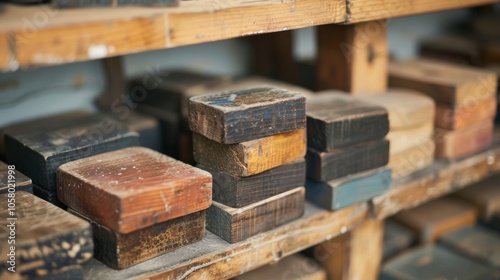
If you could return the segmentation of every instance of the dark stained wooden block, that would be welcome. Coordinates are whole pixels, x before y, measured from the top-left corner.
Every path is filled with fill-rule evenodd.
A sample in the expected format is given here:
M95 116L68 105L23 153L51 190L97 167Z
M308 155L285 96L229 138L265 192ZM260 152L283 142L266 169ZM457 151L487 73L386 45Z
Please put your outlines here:
M436 241L442 236L456 230L473 225L476 221L477 216L477 212L474 206L458 198L452 197L443 197L431 201L427 203L406 211L398 213L393 217L396 221L413 230L417 235L420 243L430 243Z
M405 280L436 279L472 279L476 280L483 279L498 279L498 274L492 269L468 258L450 251L445 248L438 246L425 246L410 251L394 259L386 264L382 270L380 280L394 280L398 279Z
M32 185L33 190L33 194L38 197L48 202L49 202L58 207L65 210L67 209L67 206L60 202L57 197L57 193L52 191L47 190L36 185Z
M364 102L345 94L325 93L307 99L307 116L308 146L313 148L318 151L331 151L338 148L370 141L381 139L389 132L389 122L387 110L383 107Z
M23 191L33 193L33 189L32 180L20 172L16 170L11 168L4 162L0 161L0 194L8 192L9 188L16 191Z
M392 179L391 178L391 169L386 167L361 173L351 176L325 182L316 182L308 180L306 184L307 190L306 195L306 199L328 210L336 210L362 201L366 201L374 197L385 193L390 187Z
M196 133L193 134L193 148L195 161L203 165L210 167L226 173L236 177L244 177L258 174L265 171L299 159L304 157L306 153L306 129L301 129L295 131L279 134L235 144L221 144Z
M339 148L327 153L319 152L313 149L309 148L307 154L307 177L319 182L332 180L355 174L387 165L389 161L389 149L390 143L386 140L371 141L373 142L363 143L343 148Z
M214 201L213 204L207 211L207 229L220 237L230 243L234 243L242 241L252 236L272 229L298 218L302 216L304 212L305 202L304 195L306 190L302 187L285 192L253 204L240 208L233 208Z
M66 119L62 116L49 122L34 127L30 124L27 125L28 129L22 130L18 128L6 131L7 162L16 166L17 169L31 178L34 184L52 191L56 190L56 170L61 164L78 159L121 148L138 145L138 134L129 130L125 125L101 114L77 117Z
M72 266L64 267L59 270L51 272L51 274L48 274L44 276L34 278L33 280L77 280L81 279L83 280L84 278L83 268L79 265L74 265Z
M86 158L61 165L58 171L58 187L57 191L59 200L75 211L112 230L121 233L129 233L155 224L173 219L208 208L211 204L212 186L212 176L207 172L191 166L149 149L141 147L131 147Z
M60 270L65 267L83 263L92 257L93 245L90 224L82 219L78 218L31 194L20 191L15 193L15 215L11 216L7 204L8 194L0 194L0 201L6 202L4 206L0 208L0 216L4 222L0 230L0 237L3 243L0 247L0 279L29 279L47 275ZM14 274L7 270L11 246L15 246L16 273ZM8 244L11 229L5 225L14 223L15 229L15 243ZM8 218L17 218L17 220L8 220Z
M94 256L98 260L110 267L116 269L121 269L129 267L174 250L180 247L199 241L204 237L205 231L205 227L206 211L201 211L171 220L155 224L145 228L125 234L118 233L82 215L70 208L68 211L73 214L85 219L91 223L93 233L95 248Z
M464 228L450 233L441 237L440 242L445 246L459 253L499 269L500 267L500 233L480 226Z
M479 182L456 193L459 197L466 200L471 203L475 205L478 210L480 216L483 221L487 221L491 219L494 214L500 212L500 175L496 175L486 179Z
M237 208L243 207L248 205L270 197L305 185L306 166L304 158L269 170L256 175L245 177L235 177L221 171L201 165L196 166L211 173L213 178L213 200L230 207Z
M410 230L390 219L386 219L384 222L383 250L383 260L387 260L393 257L407 249L412 245L415 239L415 234Z
M290 92L284 89L269 87L256 88L236 91L230 91L214 94L192 97L189 102L189 125L191 130L219 143L230 144L243 142L300 129L306 126L305 98L301 94Z
M415 59L417 60L391 62L389 66L389 82L391 86L407 88L419 91L428 95L433 98L436 102L452 105L458 107L466 106L471 102L478 102L495 98L496 94L497 78L493 72L488 71L477 68L423 59Z

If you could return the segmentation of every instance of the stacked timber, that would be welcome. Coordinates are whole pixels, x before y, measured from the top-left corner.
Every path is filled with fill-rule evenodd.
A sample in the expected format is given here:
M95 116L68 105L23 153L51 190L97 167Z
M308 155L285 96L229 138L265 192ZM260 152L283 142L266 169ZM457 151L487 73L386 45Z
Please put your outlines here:
M210 172L214 179L213 194L214 202L207 212L207 229L231 243L238 242L259 233L272 229L302 216L304 212L305 178L306 128L305 99L301 94L291 92L284 89L271 87L259 87L204 95L191 98L189 104L189 124L193 134L193 148L194 158L199 167Z

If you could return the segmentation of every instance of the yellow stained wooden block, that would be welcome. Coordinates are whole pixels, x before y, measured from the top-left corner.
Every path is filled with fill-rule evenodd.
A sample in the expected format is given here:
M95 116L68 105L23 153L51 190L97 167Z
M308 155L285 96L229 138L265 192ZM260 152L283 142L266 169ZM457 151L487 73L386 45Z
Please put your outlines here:
M432 139L434 128L433 122L428 122L422 125L406 129L396 129L392 130L388 133L386 137L390 142L390 155L392 156L401 153L418 145L424 144Z
M248 176L257 174L304 157L306 153L306 128L294 131L275 135L258 139L235 144L221 144L196 133L193 134L193 149L195 161L199 163L219 170L234 176Z
M429 166L433 163L435 151L435 145L434 140L428 140L403 151L390 156L389 165L392 169L393 175L393 179L398 179Z

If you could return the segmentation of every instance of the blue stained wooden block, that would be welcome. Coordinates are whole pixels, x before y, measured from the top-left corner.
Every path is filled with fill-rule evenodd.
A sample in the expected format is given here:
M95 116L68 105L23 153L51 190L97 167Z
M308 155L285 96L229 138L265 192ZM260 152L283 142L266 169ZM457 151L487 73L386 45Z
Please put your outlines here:
M324 208L331 210L340 209L358 202L365 201L382 194L386 192L390 187L392 179L392 173L391 169L387 167L381 168L351 176L346 177L326 182L315 182L307 179L306 188L306 199Z

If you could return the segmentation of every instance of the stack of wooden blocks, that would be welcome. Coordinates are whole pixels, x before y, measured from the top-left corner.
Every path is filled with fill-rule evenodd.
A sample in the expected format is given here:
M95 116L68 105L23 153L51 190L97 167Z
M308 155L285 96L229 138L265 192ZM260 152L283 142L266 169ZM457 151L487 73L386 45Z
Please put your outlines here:
M305 99L302 95L278 88L264 87L210 94L191 98L189 104L189 124L193 133L193 143L194 157L199 167L209 171L213 176L214 183L213 196L215 200L207 213L207 228L225 240L232 243L241 241L258 233L266 231L302 216L304 212L305 176L306 129Z
M307 168L307 199L327 209L333 210L345 207L354 203L367 200L383 193L389 189L391 182L391 169L386 167L389 159L389 141L384 138L389 130L388 112L382 107L363 102L345 94L339 93L324 93L307 99L307 119L308 139Z

